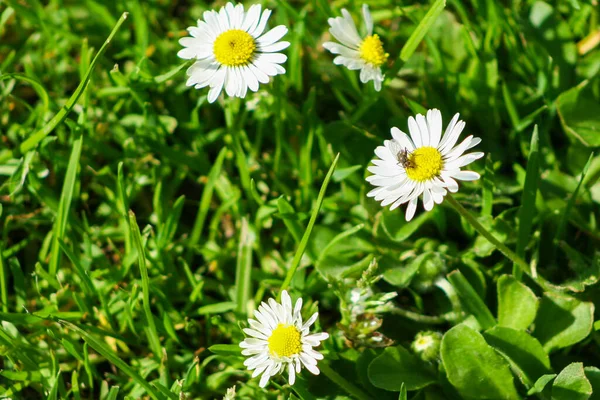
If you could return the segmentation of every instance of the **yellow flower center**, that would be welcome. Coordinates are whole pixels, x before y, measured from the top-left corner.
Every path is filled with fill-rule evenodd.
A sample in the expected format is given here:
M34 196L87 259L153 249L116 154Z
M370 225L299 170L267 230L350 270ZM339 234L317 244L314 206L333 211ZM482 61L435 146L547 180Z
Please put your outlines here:
M414 181L423 182L432 179L432 178L440 175L444 164L441 153L436 148L428 146L424 146L417 149L411 153L410 153L406 169L407 176Z
M220 34L216 39L213 46L213 50L215 58L220 64L228 66L239 66L248 64L252 58L256 49L256 44L254 38L248 33L239 29L231 29Z
M376 67L380 66L386 62L389 55L388 53L385 53L382 42L377 34L366 37L362 43L359 48L360 56L364 61L371 64Z
M285 325L280 323L273 331L268 340L268 345L271 355L282 357L289 357L300 353L302 348L300 331L293 325Z

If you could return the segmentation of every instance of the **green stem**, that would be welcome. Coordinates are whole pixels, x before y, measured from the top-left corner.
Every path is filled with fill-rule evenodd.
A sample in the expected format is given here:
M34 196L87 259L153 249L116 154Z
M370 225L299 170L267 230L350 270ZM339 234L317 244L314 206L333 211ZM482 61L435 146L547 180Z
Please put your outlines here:
M320 371L326 376L333 382L342 388L342 389L355 398L361 400L370 400L372 397L367 394L357 387L335 371L327 364L327 363L323 362L319 364Z
M483 236L510 260L521 268L526 274L531 275L530 266L520 257L506 246L490 232L478 221L476 217L463 207L449 192L446 196L448 203L464 218Z
M248 162L245 154L242 145L240 128L237 123L240 110L240 102L236 97L231 99L226 99L225 114L226 125L228 132L231 136L236 162L240 176L242 187L248 199L252 199L250 184L250 173L248 167Z
M463 207L449 192L446 196L447 202L464 218L470 223L477 232L486 238L491 243L502 253L525 273L538 283L541 287L546 289L548 286L544 280L539 277L532 275L530 265L506 246L490 232L478 221L476 217Z
M395 307L388 311L392 314L399 315L407 319L417 322L425 324L442 324L457 320L457 314L454 312L450 312L437 316L432 316L424 315L414 312L410 311L400 308Z

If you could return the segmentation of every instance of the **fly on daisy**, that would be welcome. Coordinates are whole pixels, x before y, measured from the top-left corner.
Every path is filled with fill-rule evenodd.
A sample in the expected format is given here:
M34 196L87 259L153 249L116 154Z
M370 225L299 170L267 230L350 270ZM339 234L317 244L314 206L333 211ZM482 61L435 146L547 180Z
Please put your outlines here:
M248 319L250 327L242 330L249 336L240 343L243 356L251 356L243 363L249 370L253 370L252 378L262 374L259 385L264 388L271 377L287 370L289 384L293 385L295 381L295 375L304 367L317 376L320 372L316 361L323 359L323 355L313 349L330 336L325 332L309 334L310 327L317 319L319 313L314 313L304 324L301 316L302 298L298 298L293 308L291 298L285 289L281 296L281 304L270 298L267 303L262 302L255 314L255 319Z
M203 12L204 21L198 20L197 26L188 28L191 37L183 37L179 42L184 48L177 53L180 58L197 60L187 71L188 78L186 85L199 89L209 86L208 101L212 104L224 88L228 96L244 98L248 89L255 92L259 89L259 83L265 84L269 82L271 76L285 73L285 69L280 65L287 60L287 56L279 52L289 46L289 42L279 41L288 31L285 26L280 25L264 33L271 12L268 8L261 12L261 4L252 5L246 13L242 4L234 5L230 2L218 12L213 10Z
M346 66L349 70L360 70L360 79L363 84L373 80L376 91L380 91L384 77L381 70L381 66L387 61L389 54L385 52L382 41L378 35L373 33L373 21L368 6L364 3L362 9L367 32L367 36L363 39L359 34L355 24L350 14L346 9L342 9L342 13L343 17L329 18L330 32L340 43L330 42L323 43L323 46L333 54L339 55L334 59L334 64Z
M418 199L422 194L424 207L428 212L436 204L441 204L447 191L454 192L458 191L458 180L469 181L479 179L480 175L476 172L460 170L465 166L482 157L484 152L463 153L481 142L480 138L469 136L456 146L458 139L466 123L459 119L458 112L452 119L442 136L442 117L439 110L433 109L427 112L426 117L420 114L414 118L409 116L408 125L410 136L394 126L391 130L393 140L384 140L384 146L376 147L375 154L379 157L372 161L374 165L367 168L373 174L365 179L376 187L366 195L372 197L384 207L390 205L392 210L407 202L406 220L410 221L415 213Z

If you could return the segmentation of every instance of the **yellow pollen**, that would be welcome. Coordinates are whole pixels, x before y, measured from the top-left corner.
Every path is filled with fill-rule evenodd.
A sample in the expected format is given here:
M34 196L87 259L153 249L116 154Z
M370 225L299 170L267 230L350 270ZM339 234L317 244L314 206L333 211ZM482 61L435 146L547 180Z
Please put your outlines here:
M220 34L216 39L213 46L213 50L215 58L220 64L228 66L239 66L249 64L256 50L256 44L254 38L248 33L242 30L236 29L231 29Z
M359 50L361 58L366 62L376 67L380 66L386 62L389 55L388 53L385 53L382 42L377 34L366 37L361 44Z
M300 331L293 325L285 325L280 323L273 331L268 340L268 345L271 355L281 357L289 357L300 353L302 348Z
M440 175L444 164L441 153L435 148L428 146L421 147L410 153L406 169L407 176L414 181L423 182L432 179L432 178Z

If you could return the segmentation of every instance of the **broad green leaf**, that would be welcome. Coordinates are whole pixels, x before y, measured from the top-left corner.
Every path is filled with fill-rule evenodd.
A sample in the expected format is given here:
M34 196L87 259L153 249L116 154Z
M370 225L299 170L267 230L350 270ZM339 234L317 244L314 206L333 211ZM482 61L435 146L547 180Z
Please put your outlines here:
M492 314L486 305L464 276L458 269L448 274L448 279L457 292L461 304L466 311L474 316L482 329L487 329L497 324Z
M514 379L510 371L509 365L503 357L496 353L494 349L487 344L480 333L462 324L454 327L447 332L442 339L441 350L441 357L449 381L463 397L470 399L503 399L507 400L520 399L515 387Z
M423 362L401 346L386 348L383 353L372 361L368 369L368 375L371 382L376 387L391 391L401 391L403 385L409 390L417 390L427 386L436 382L435 376Z
M551 382L558 375L556 374L546 374L539 377L533 386L528 392L527 394L531 396L532 395L534 394L543 392L549 382Z
M533 334L540 342L543 346L545 351L549 353L555 350L573 345L586 338L591 331L593 322L594 304L587 302L582 302L574 298L552 293L545 293L540 305L535 321L535 329Z
M600 369L596 367L585 367L584 369L586 377L591 384L592 385L593 393L590 399L595 400L600 399Z
M554 381L552 388L552 400L588 400L592 394L592 386L586 377L582 363L571 363L560 372Z
M538 299L530 288L509 275L502 275L497 282L498 304L498 324L504 327L525 330L532 324L535 318L539 303Z
M520 379L527 387L531 387L539 377L552 371L549 358L539 342L527 333L523 331L504 327L497 326L483 333L484 338L492 347L505 357L510 364L513 370Z
M600 124L600 102L594 96L590 90L586 88L589 82L587 80L574 87L562 93L556 100L557 110L562 126L568 136L588 147L596 147L600 146L600 134L598 134L598 127Z

